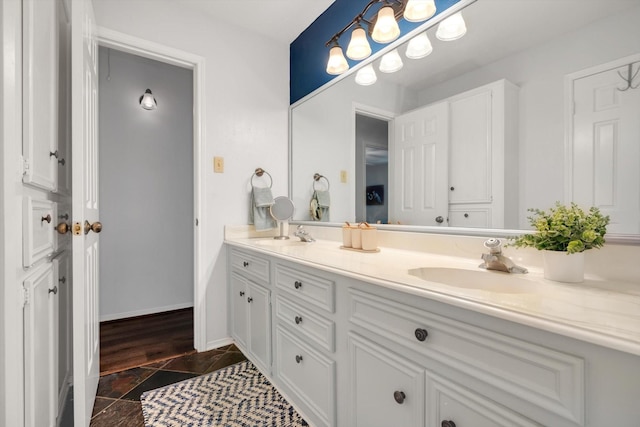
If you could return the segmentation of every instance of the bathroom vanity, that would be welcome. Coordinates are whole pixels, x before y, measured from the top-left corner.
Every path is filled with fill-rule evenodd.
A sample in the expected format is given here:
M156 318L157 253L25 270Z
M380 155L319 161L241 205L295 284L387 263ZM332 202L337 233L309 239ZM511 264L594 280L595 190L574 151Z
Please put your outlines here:
M312 426L374 427L379 426L428 427L541 426L565 427L640 426L640 310L639 284L605 281L589 275L583 284L563 284L543 280L541 270L533 266L529 275L515 275L478 269L482 239L441 244L442 251L427 252L383 246L378 254L341 251L339 241L319 239L314 243L257 238L227 230L228 287L230 332L238 346ZM428 235L417 233L413 245L421 245ZM443 243L447 237L435 236Z

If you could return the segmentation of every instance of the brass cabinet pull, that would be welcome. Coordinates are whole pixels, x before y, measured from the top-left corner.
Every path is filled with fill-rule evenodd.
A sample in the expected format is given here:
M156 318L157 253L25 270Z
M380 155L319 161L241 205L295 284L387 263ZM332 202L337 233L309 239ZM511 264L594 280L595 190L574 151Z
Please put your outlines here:
M302 321L302 317L300 316L295 316L295 320L294 318L296 324L300 324Z
M441 424L441 427L456 427L456 425L453 421L449 420L443 420Z
M48 290L48 293L53 293L55 295L57 294L58 290L57 286L54 286L54 288Z
M405 393L402 391L395 391L393 395L394 396L394 400L399 404L403 404L404 401L406 397Z
M302 355L296 355L295 358L297 364L301 363L303 359Z
M42 216L41 218L41 222L47 221L45 222L50 223L52 219L50 214L45 215L47 216Z
M295 281L294 284L295 289L300 289L302 286L302 282L300 281Z

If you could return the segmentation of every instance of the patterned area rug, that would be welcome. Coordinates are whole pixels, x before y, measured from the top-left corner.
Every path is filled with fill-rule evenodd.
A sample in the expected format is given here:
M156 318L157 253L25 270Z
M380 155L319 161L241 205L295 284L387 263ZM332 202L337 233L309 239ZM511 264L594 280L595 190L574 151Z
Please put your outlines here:
M146 427L194 427L199 426L218 427L300 427L308 425L294 409L250 362L246 361L233 365L210 374L197 377L161 388L145 392L141 397L142 408Z

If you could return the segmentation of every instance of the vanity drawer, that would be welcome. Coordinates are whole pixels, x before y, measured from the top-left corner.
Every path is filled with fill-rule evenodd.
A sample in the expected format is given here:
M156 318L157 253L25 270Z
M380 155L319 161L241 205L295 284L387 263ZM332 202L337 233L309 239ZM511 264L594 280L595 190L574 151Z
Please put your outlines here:
M55 231L55 223L57 219L57 214L56 203L48 200L34 199L28 196L24 198L23 207L23 263L24 267L29 267L38 261L54 253L57 246L57 239Z
M234 249L232 249L230 253L230 262L232 267L242 274L248 275L265 283L270 283L270 264L269 260L241 251Z
M472 208L470 209L449 209L449 221L448 225L452 227L490 228L490 208Z
M452 422L457 427L541 427L541 425L459 385L447 379L442 378L427 371L426 382L427 425L439 426L446 425L445 421Z
M276 265L275 274L275 279L277 287L293 294L298 299L322 309L333 313L335 308L334 295L334 282L309 273L280 265Z
M579 425L584 421L584 359L483 329L354 289L349 289L349 314L351 323L420 353L453 368L456 372L472 377L502 392L521 400L522 404L535 405Z
M335 425L335 362L323 356L296 338L279 325L276 332L277 357L276 362L276 371L280 380L293 394L298 399L308 408L315 418L310 424L328 427Z
M314 343L327 351L334 352L335 348L335 326L334 322L315 314L308 309L306 309L281 295L278 295L276 301L276 315L280 323L288 325L293 330L297 331L305 341Z

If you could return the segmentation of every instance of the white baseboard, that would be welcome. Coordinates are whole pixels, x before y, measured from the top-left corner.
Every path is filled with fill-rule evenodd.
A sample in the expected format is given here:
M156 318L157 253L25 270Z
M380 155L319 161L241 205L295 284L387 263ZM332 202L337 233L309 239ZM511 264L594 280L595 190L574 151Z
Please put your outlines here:
M233 344L234 342L233 338L229 337L228 337L216 340L207 342L205 351L213 350L214 349L228 345Z
M134 311L111 314L103 315L100 316L100 322L115 320L146 315L187 308L194 306L193 302L184 303L161 307L157 307L146 309Z

